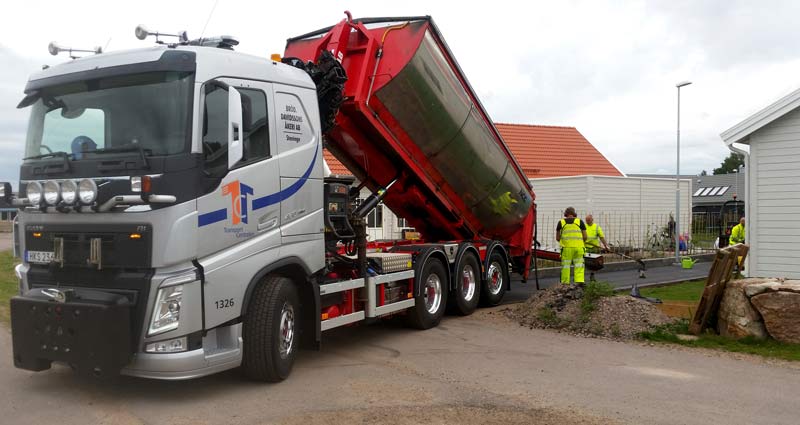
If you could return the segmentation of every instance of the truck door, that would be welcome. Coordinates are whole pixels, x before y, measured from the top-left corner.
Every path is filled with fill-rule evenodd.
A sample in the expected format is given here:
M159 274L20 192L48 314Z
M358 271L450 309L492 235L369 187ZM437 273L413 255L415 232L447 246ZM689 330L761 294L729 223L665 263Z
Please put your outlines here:
M280 242L280 202L270 202L280 190L278 158L276 154L272 88L270 83L225 78L205 84L202 120L202 142L206 172L211 179L219 178L218 187L197 200L199 242L198 257L205 270L205 328L209 328L239 316L244 290L251 278L262 267L277 259ZM237 94L240 98L238 106L235 99Z
M321 135L318 127L319 115L315 91L276 84L274 86L276 130L276 142L281 161L280 177L281 191L284 195L281 200L281 224L282 244L286 245L314 240L323 240L322 179L323 168Z

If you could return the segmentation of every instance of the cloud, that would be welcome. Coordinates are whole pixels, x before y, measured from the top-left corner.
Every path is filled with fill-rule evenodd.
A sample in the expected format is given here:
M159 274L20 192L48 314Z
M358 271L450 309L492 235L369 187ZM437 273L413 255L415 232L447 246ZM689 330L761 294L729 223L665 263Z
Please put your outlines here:
M774 1L765 4L747 1L633 1L491 2L461 2L456 11L451 3L410 0L399 3L354 0L348 3L355 16L391 16L432 15L491 117L497 121L574 126L625 172L675 172L676 82L688 79L695 83L682 90L681 171L689 174L715 168L728 153L718 134L800 85L800 63L795 50L800 28L795 21L800 11L800 2ZM147 46L133 37L133 29L139 22L161 31L187 29L191 38L199 36L214 1L156 3L143 2L115 4L116 14L106 14L107 2L89 1L78 12L70 2L48 5L49 14L34 13L31 3L8 4L6 16L38 16L37 27L48 31L33 30L27 20L12 18L2 30L21 37L0 37L14 42L0 49L0 58L6 66L0 69L0 148L9 154L0 156L0 180L16 176L27 115L15 109L27 74L36 70L42 61L59 62L65 58L35 58L53 37L71 46L103 45L110 40L110 50ZM242 42L236 50L263 56L282 51L286 38L335 23L343 17L340 2L307 1L301 10L288 12L270 3L220 0L204 34L236 34Z
M23 90L29 74L41 68L33 59L24 57L4 46L0 46L0 63L5 64L0 70L0 153L0 181L10 181L16 188L19 175L19 167L23 154L29 109L21 110L15 107L23 96Z

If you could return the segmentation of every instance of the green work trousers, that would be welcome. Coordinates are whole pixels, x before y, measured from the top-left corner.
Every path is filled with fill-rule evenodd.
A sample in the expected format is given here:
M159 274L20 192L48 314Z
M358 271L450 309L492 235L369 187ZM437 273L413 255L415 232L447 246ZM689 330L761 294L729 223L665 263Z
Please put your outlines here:
M576 284L580 284L584 283L584 254L585 250L583 247L579 248L575 247L562 247L561 252L561 262L562 266L561 273L561 284L570 284L570 269L573 264L574 266L574 280Z

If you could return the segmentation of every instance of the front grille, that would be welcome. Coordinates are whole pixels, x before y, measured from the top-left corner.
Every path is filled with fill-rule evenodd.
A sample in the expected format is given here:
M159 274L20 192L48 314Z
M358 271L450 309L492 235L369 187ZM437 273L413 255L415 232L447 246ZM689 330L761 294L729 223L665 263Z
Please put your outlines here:
M59 252L63 243L63 262L57 258L58 265L97 268L147 268L151 266L152 236L151 226L136 224L115 224L113 225L96 225L89 228L85 225L27 225L25 232L25 248L29 251ZM99 240L99 265L93 261L88 261L93 258L91 248L92 240Z

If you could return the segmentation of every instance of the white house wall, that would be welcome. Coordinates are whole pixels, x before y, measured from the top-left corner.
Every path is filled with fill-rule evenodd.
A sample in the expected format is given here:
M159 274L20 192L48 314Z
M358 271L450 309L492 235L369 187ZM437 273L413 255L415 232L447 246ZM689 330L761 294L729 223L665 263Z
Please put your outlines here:
M796 225L800 212L800 110L794 110L750 135L750 164L749 171L751 195L749 202L747 229L747 238L751 248L749 255L750 275L762 277L785 277L800 280L800 226Z
M540 227L539 241L546 246L556 246L555 235L555 221L560 217L567 206L574 206L581 218L588 214L592 214L605 231L607 240L618 245L642 246L651 230L665 225L669 215L675 211L675 194L676 184L674 179L594 176L531 179L536 197ZM681 234L690 229L691 211L691 180L684 179L680 181L681 191Z

